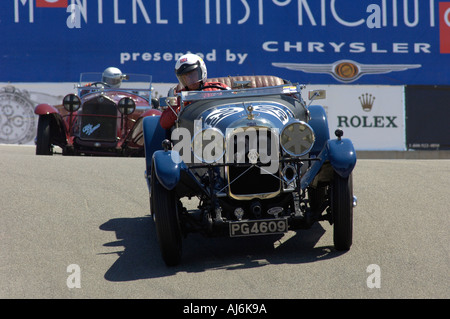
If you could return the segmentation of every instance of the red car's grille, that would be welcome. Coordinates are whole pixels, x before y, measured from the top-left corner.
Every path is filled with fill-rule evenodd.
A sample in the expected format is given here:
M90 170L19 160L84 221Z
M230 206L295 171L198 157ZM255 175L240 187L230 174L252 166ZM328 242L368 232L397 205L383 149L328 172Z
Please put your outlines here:
M117 110L116 105L108 102L106 103L84 103L80 121L80 138L84 140L114 141L117 139Z

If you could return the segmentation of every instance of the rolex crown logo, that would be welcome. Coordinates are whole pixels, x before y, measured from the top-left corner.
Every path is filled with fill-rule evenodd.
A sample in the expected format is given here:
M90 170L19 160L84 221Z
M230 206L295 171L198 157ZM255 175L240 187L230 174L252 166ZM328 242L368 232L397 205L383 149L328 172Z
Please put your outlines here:
M366 94L362 94L359 98L361 105L364 111L369 112L370 112L373 106L375 99L375 97L368 93L364 93Z

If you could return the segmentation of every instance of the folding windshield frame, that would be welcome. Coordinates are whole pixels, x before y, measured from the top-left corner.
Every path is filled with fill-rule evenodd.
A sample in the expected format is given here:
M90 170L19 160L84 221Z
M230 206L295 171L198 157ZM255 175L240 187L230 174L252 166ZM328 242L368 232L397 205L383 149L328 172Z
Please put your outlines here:
M301 91L304 87L304 85L296 84L289 85L282 85L276 86L255 88L243 89L222 90L210 91L183 91L178 94L181 99L181 105L183 105L187 102L192 102L200 100L228 99L234 98L245 97L259 96L280 95L296 95L301 99Z
M87 86L91 83L102 82L102 72L86 72L80 74L80 78L79 82L76 86L79 96L83 90L83 95L89 93L99 92L118 91L133 93L140 96L150 99L153 87L152 86L152 76L147 74L126 74L127 79L123 79L120 88L97 87L93 87Z

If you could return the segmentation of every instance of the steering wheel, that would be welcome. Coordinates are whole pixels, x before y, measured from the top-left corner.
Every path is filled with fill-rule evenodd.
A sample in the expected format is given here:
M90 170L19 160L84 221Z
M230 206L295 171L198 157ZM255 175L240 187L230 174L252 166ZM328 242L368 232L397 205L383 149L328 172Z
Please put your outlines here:
M110 85L106 83L101 81L97 81L97 82L90 83L89 87L90 86L92 86L99 87L97 86L102 85L104 87L110 88Z
M209 85L205 86L201 88L202 90L210 88L214 88L222 90L228 90L228 89L218 85Z

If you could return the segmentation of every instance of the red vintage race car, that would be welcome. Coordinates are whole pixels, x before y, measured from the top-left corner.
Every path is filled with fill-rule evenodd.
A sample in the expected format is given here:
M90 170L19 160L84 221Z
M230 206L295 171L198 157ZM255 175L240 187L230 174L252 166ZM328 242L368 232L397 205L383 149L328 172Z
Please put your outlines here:
M151 76L138 74L123 75L117 68L109 68L102 73L81 73L79 85L76 86L77 94L68 94L63 98L62 105L56 106L45 104L40 104L35 108L35 112L39 117L36 140L36 155L53 155L55 146L61 147L63 155L134 156L144 156L144 145L142 123L143 118L149 116L157 116L161 114L157 99L152 98ZM108 69L116 69L118 73L113 74L109 71L109 78L106 74Z

